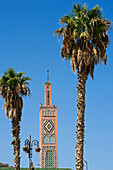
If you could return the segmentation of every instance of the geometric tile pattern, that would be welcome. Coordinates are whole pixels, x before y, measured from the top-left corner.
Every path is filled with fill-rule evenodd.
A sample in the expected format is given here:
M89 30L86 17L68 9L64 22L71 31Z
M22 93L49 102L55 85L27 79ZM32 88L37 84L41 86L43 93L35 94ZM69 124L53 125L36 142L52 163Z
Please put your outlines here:
M50 143L49 142L49 137L47 136L46 135L43 139L43 143L46 144Z
M42 149L42 163L43 161L42 165L43 163L43 168L46 167L47 168L47 164L49 167L48 168L50 168L50 164L51 165L53 165L51 167L54 168L56 168L57 164L56 159L57 161L56 156L56 146L43 146ZM51 157L51 153L49 152L50 154L47 155L48 151L50 151L52 152L52 156ZM47 163L48 161L48 164Z
M53 168L53 155L51 150L48 150L46 153L46 166L44 167L49 168Z
M55 144L55 136L51 135L53 136L50 136L50 142L51 144Z
M44 120L43 123L43 129L44 133L54 133L55 131L55 121L53 120Z
M55 134L50 135L52 134L46 134L48 135L44 135L43 140L43 144L55 144Z

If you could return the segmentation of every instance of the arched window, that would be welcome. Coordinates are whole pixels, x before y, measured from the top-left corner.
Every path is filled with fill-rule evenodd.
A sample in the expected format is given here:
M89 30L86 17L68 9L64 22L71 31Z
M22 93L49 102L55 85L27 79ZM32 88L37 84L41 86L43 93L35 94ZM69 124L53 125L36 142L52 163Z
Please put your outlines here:
M49 168L53 168L53 154L51 150L48 150L46 153L46 167Z
M47 86L47 90L49 90L49 86Z
M43 140L44 141L44 145L45 144L49 143L49 137L47 136L45 136Z
M55 116L55 111L53 111L53 116Z
M50 139L50 143L53 144L55 143L55 136L51 136Z
M50 112L48 109L48 117Z
M51 92L47 91L47 105L50 105L50 93Z

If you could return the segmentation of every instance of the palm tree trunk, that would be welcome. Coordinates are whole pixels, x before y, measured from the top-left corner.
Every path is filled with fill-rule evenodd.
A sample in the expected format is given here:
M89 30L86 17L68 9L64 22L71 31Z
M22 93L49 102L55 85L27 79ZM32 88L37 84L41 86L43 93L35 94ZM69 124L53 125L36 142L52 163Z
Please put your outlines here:
M87 74L86 72L82 73L82 74L78 72L78 88L77 86L78 90L78 101L77 108L78 106L77 121L77 134L76 149L76 170L83 170L83 165L84 167L83 160L83 154L84 138L84 121L85 105L85 87L87 78Z
M14 139L13 143L14 147L14 153L15 157L14 160L15 170L20 170L20 155L19 157L20 153L20 137L19 139L20 130L19 119L17 118L13 118L12 121L12 131Z

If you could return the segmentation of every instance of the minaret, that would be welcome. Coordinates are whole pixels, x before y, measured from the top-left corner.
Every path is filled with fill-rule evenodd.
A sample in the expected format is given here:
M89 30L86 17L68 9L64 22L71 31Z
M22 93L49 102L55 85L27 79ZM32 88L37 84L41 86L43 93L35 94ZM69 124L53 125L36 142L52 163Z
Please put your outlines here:
M58 168L58 149L57 132L57 109L56 105L51 106L51 83L49 81L49 69L47 72L47 82L45 84L45 105L42 105L41 103L40 110L40 145L41 149L40 156L40 168Z

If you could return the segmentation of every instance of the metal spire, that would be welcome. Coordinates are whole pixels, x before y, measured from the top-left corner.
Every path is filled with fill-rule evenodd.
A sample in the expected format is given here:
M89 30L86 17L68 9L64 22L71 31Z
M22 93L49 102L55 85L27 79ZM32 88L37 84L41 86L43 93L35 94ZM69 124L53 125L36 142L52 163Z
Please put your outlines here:
M49 70L47 70L47 83L49 80Z

